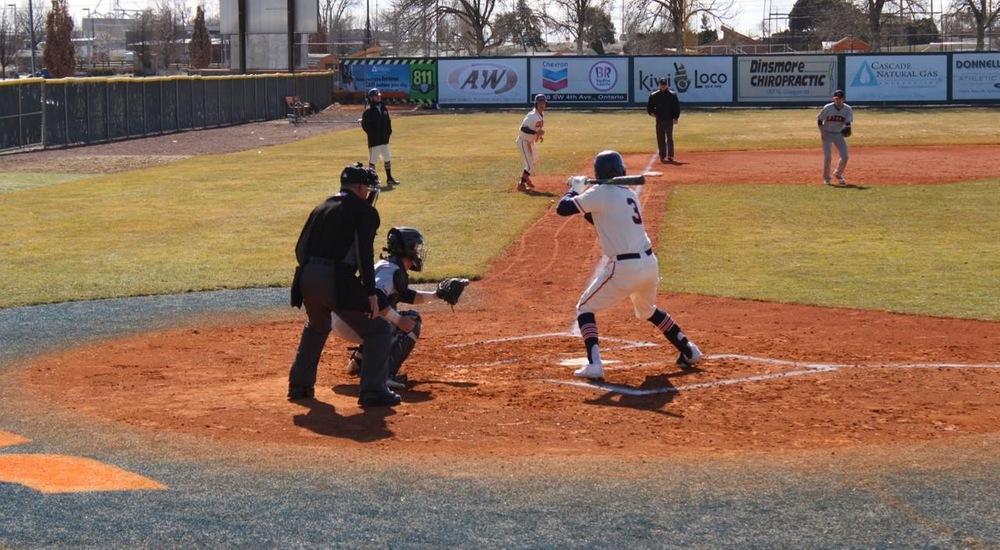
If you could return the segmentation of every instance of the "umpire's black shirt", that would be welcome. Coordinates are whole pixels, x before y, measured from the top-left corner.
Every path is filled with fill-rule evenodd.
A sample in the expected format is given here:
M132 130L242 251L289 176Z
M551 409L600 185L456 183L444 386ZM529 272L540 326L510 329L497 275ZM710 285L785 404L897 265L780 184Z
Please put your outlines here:
M679 119L681 113L680 106L680 102L676 94L670 88L654 91L650 96L647 105L647 113L654 114L658 120L668 120Z
M376 294L373 264L375 235L380 225L380 217L378 211L369 203L348 190L342 190L337 194L329 197L312 211L300 235L296 248L296 254L299 264L304 265L310 257L356 266L360 272L362 282L369 296ZM357 235L357 257L352 249Z

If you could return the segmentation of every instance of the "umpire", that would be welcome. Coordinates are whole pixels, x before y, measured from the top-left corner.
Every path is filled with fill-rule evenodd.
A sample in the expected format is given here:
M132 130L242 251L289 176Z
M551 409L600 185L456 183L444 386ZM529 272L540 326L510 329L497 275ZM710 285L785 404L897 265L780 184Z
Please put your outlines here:
M331 329L331 312L335 313L361 337L366 351L361 365L359 403L362 407L398 405L401 398L386 387L388 358L392 335L392 325L381 316L374 275L374 240L380 224L380 216L373 203L378 193L378 176L373 170L358 163L344 168L340 175L341 190L313 209L303 228L296 246L296 256L299 266L293 286L293 305L297 305L296 295L300 296L308 318L303 330L295 359L290 369L288 398L292 400L313 399L319 359Z
M647 103L647 113L656 118L656 137L659 155L661 163L674 163L674 150L673 127L678 124L681 111L680 102L675 92L669 89L667 78L659 78L658 83L659 89L651 94Z

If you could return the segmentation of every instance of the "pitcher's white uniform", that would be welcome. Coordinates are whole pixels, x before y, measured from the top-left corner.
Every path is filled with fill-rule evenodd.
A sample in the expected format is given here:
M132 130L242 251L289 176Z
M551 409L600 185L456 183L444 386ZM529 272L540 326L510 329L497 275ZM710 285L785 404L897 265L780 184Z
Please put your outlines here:
M645 230L638 197L632 189L626 186L604 184L592 186L583 193L572 199L583 214L591 214L600 242L603 253L609 260L604 267L584 292L577 303L577 313L588 312L596 313L608 308L627 297L631 300L637 319L647 319L654 313L659 274L657 257L651 249L651 242Z
M520 126L516 140L519 149L524 163L524 171L528 174L532 174L539 161L537 142L541 136L538 132L544 128L544 115L535 108L530 111L524 118Z

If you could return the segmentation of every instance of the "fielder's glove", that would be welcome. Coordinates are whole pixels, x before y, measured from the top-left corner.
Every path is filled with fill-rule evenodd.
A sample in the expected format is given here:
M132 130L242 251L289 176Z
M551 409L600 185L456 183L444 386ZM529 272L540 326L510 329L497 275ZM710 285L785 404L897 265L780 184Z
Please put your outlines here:
M846 126L844 127L843 127L840 133L846 138L846 137L850 137L852 135L852 131L850 126Z
M588 178L587 176L572 176L567 179L567 184L570 188L570 189L578 194L582 194L586 187L587 186Z
M435 295L452 306L457 304L465 288L470 282L467 278L457 278L449 277L439 282L436 290Z

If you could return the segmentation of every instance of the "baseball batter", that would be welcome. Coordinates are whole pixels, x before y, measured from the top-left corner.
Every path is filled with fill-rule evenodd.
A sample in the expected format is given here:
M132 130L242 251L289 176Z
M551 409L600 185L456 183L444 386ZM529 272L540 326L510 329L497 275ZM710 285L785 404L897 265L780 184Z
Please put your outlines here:
M651 242L645 230L638 195L628 186L605 183L589 186L587 176L575 176L568 179L570 189L557 205L557 213L563 217L583 213L586 220L595 226L603 253L609 260L580 297L576 306L577 320L587 353L588 363L574 372L576 378L603 379L603 368L599 347L599 337L595 314L627 298L631 300L637 319L645 319L655 325L679 352L676 362L681 368L690 368L702 358L702 352L687 337L667 312L657 307L655 303L659 277L658 260L651 248ZM626 169L621 154L610 150L599 153L594 160L595 179L603 180L625 175Z
M547 107L547 97L543 94L536 94L534 98L534 107L524 118L520 126L516 140L523 162L523 171L516 189L523 192L535 189L530 176L539 162L539 158L537 145L543 141L544 133L544 112Z
M846 139L851 133L851 126L853 122L853 112L851 107L845 103L845 93L841 90L836 90L833 95L833 102L826 104L817 117L821 138L824 157L824 168L823 177L825 185L831 185L832 148L835 144L839 154L839 162L833 176L837 178L839 184L843 185L847 182L843 176L849 158L848 147Z

